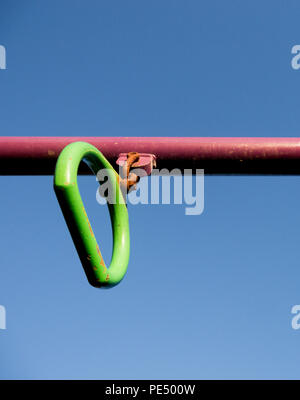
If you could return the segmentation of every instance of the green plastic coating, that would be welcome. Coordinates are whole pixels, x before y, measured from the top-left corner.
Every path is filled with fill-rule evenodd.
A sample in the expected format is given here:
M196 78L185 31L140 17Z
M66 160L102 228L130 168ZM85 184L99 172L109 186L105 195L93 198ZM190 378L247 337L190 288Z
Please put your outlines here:
M117 285L123 278L126 272L129 260L130 246L129 224L127 208L119 185L119 176L112 166L97 148L88 143L82 142L75 142L66 146L60 154L56 164L54 180L54 189L66 222L79 256L89 282L92 286L108 288ZM79 192L77 181L78 168L81 161L84 161L96 175L100 169L105 169L113 198L115 199L114 204L107 202L109 209L113 233L113 252L111 262L109 268L106 267Z

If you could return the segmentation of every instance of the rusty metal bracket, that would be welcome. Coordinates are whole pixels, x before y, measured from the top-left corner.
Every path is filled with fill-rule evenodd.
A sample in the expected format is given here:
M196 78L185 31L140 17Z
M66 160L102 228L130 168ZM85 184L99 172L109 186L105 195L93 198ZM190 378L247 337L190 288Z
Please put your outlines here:
M152 171L156 166L156 157L154 154L142 153L133 152L129 153L120 153L118 158L116 162L118 166L122 166L127 162L128 156L129 155L134 154L138 154L139 157L138 160L133 162L132 165L133 168L138 168L143 169L146 171L147 175L150 175Z
M131 169L141 169L145 171L147 175L150 175L152 171L156 166L156 156L152 154L133 152L127 153L120 153L116 163L120 168L120 174L121 178L120 183L123 193L125 194L132 190L136 190L136 185L140 179L140 176L136 175Z

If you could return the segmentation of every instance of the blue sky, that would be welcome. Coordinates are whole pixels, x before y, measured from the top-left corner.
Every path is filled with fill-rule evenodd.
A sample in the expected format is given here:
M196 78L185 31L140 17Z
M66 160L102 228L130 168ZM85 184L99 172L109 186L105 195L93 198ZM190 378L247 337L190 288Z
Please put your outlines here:
M0 330L0 378L88 379L141 378L299 378L300 348L300 332L291 328L291 306L300 303L299 213L300 182L298 177L205 177L205 210L201 216L184 216L184 206L166 205L129 206L131 237L131 257L127 275L119 286L109 291L97 290L88 285L52 189L53 177L44 177L1 177L0 238L1 260L0 303L7 309L7 331ZM284 1L139 1L53 0L49 3L35 0L2 0L0 7L0 43L7 49L7 71L0 70L0 133L4 136L299 136L299 102L300 72L291 68L291 47L300 43L299 1ZM111 256L111 234L107 209L95 201L96 183L94 177L79 177L79 183L93 227L106 260Z

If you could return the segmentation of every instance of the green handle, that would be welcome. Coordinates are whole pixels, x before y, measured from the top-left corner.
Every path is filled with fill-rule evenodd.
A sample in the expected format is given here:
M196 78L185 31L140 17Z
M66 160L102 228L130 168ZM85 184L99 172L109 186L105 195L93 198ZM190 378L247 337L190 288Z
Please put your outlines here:
M128 213L119 184L119 176L111 165L97 148L85 142L75 142L66 146L60 154L56 164L54 180L54 189L68 227L82 264L88 280L90 284L96 287L111 287L117 285L123 278L126 272L129 260L130 243ZM113 252L110 267L106 267L81 198L77 182L77 174L80 161L84 161L96 175L99 170L105 168L110 184L111 193L115 204L108 204L112 224L113 234Z

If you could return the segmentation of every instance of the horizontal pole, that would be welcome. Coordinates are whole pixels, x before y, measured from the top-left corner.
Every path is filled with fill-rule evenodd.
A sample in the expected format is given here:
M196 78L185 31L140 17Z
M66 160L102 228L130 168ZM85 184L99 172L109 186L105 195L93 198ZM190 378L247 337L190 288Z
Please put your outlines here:
M300 138L283 138L199 137L0 137L0 175L53 175L56 161L62 149L68 144L75 141L85 141L97 147L116 168L116 161L119 154L134 151L141 153L150 153L156 156L158 169L166 168L170 170L176 168L183 169L204 169L205 174L227 174L296 175L300 174ZM83 167L79 172L85 174L90 172Z

